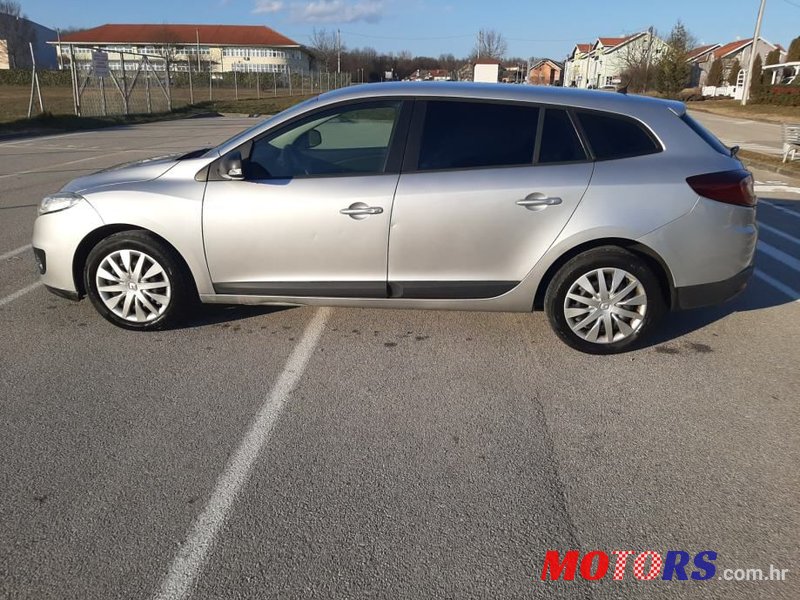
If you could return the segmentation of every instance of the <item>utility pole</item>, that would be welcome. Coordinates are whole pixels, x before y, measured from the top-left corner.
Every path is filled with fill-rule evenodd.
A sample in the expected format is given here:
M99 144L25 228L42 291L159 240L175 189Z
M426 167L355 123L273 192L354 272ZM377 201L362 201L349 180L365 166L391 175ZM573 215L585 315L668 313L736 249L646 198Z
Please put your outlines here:
M337 73L341 73L341 34L339 29L337 29Z
M649 38L647 51L646 55L645 70L645 77L643 85L643 92L647 91L648 82L651 59L651 52L653 43L654 31L654 27L651 25L648 30Z
M756 54L758 50L758 44L761 29L764 10L765 10L766 0L761 0L760 6L757 18L755 30L752 43L749 64L744 80L744 86L741 105L746 105L748 100L751 80L753 76L753 71Z

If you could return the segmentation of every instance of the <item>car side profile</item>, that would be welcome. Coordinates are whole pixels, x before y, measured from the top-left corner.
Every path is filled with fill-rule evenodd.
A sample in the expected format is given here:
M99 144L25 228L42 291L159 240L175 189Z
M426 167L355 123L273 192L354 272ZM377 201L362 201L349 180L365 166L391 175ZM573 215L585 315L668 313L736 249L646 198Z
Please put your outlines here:
M556 334L574 349L603 355L639 346L667 311L711 305L727 300L745 288L752 271L757 234L752 179L734 154L688 115L682 103L578 89L461 83L396 83L363 85L324 94L285 111L211 149L125 165L74 180L42 201L32 243L44 284L53 292L76 300L88 295L99 313L117 326L135 330L166 328L181 320L191 303L266 304L529 312L544 309Z

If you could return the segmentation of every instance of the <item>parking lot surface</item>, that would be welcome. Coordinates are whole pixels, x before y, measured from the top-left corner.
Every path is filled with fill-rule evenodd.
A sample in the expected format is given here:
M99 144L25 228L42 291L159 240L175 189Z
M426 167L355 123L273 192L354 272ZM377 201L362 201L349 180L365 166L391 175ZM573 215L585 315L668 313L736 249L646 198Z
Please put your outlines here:
M117 329L97 316L87 300L77 304L51 296L38 284L29 243L38 200L76 176L139 158L213 145L253 122L218 117L0 142L0 598L200 598L800 598L800 479L800 356L800 186L797 181L757 171L761 234L756 276L742 296L721 307L671 315L652 344L634 353L604 357L579 354L557 341L542 313L520 314L309 308L206 308L181 330L142 334ZM629 572L624 581L540 581L546 550L612 550L718 552L717 575L708 581L638 581ZM722 569L770 569L788 569L786 581L721 581Z

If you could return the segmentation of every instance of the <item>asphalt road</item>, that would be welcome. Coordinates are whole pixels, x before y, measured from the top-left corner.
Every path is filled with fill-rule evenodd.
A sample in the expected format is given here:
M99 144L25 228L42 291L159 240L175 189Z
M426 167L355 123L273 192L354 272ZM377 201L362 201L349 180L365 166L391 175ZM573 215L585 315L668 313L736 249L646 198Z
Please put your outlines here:
M542 315L340 309L207 308L185 329L151 334L126 333L100 319L87 301L76 304L53 297L38 285L28 245L38 200L75 176L135 158L213 144L253 122L245 119L198 119L0 143L0 598L61 599L161 598L186 588L191 598L800 598L799 372L800 306L800 183L757 172L761 195L759 273L744 294L724 307L672 315L650 347L623 356L593 357L572 351L555 339ZM637 581L629 568L624 581L546 583L538 580L546 550L717 551L717 576L706 582ZM769 573L769 565L789 570L785 582L721 582L722 569L759 568Z
M713 132L725 143L730 146L738 145L744 149L769 154L782 155L782 129L780 124L754 120L724 116L701 111L690 110L691 115Z

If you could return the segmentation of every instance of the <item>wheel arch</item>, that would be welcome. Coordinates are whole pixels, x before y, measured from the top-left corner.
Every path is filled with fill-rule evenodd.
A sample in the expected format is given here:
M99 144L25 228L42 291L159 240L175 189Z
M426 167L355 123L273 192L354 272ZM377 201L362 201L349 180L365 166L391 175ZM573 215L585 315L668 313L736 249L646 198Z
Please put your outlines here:
M543 310L545 294L552 280L564 264L581 253L603 246L615 246L623 248L633 253L646 262L658 279L664 294L664 300L670 309L676 305L676 296L674 279L670 270L663 259L651 248L636 241L624 238L606 237L587 241L570 248L559 256L548 268L538 284L536 293L534 297L533 310Z
M80 298L84 297L86 293L83 274L88 257L94 247L113 234L129 231L145 232L155 238L168 249L172 251L179 261L184 272L194 287L194 293L197 294L197 285L193 273L186 260L174 245L158 234L144 227L128 224L117 223L102 226L92 231L83 238L77 247L73 258L72 275L76 290Z

